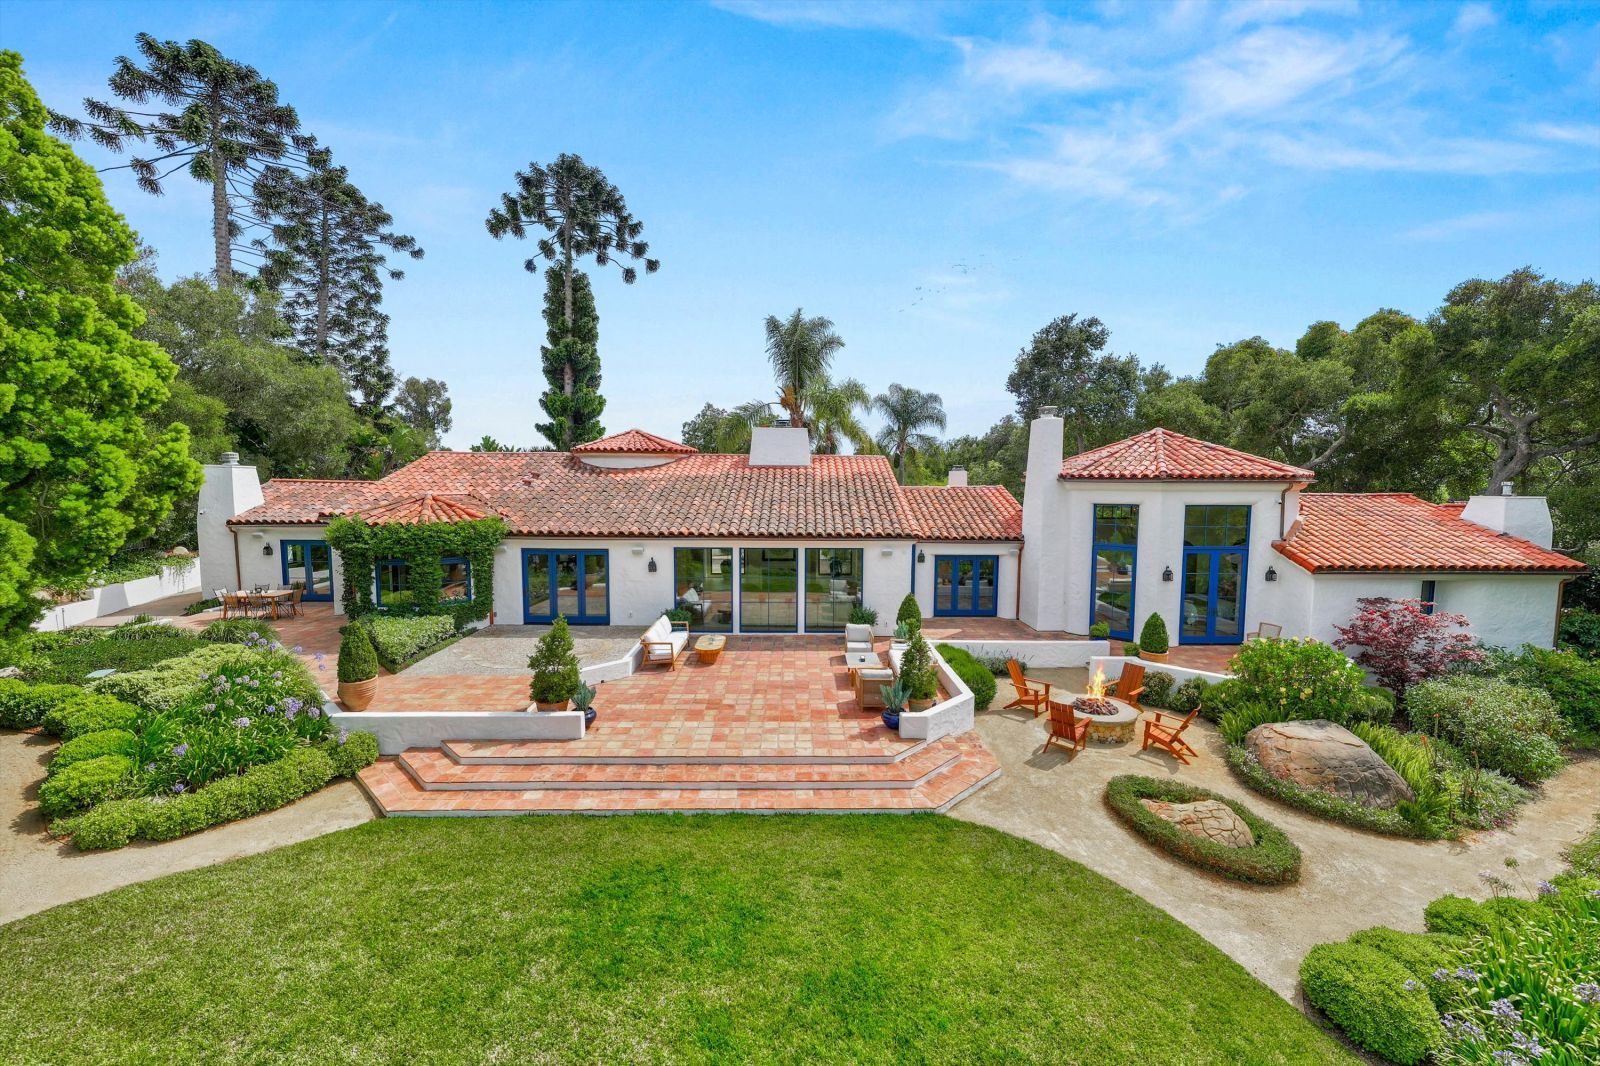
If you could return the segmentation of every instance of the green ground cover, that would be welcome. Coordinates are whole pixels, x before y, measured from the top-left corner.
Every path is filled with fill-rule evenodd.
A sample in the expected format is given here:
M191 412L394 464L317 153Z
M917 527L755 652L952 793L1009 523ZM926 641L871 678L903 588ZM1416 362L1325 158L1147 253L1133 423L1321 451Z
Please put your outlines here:
M861 1061L1159 1063L1351 1063L1356 1061L1297 1011L1184 925L1083 867L1018 838L940 817L641 817L378 821L277 851L121 889L0 927L9 978L0 984L0 1029L28 1062L164 1062Z

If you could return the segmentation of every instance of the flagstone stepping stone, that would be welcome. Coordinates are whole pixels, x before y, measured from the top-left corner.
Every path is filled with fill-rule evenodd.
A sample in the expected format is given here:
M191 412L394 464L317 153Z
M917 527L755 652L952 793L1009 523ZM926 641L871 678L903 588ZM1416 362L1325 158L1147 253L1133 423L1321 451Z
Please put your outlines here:
M1337 796L1371 808L1392 808L1403 800L1414 800L1414 794L1403 778L1354 733L1328 720L1307 720L1264 724L1248 732L1244 744L1269 774L1281 780Z
M1204 800L1188 803L1174 803L1143 798L1139 802L1148 810L1193 835L1235 848L1253 847L1255 843L1254 835L1248 825L1226 804L1217 800Z

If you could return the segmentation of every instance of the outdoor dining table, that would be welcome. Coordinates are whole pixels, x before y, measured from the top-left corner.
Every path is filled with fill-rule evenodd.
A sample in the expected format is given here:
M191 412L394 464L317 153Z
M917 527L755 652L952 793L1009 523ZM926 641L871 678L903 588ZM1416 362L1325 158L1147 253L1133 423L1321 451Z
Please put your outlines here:
M241 594L252 598L268 600L272 615L275 620L279 617L279 609L281 605L286 605L293 594L293 590L266 590Z

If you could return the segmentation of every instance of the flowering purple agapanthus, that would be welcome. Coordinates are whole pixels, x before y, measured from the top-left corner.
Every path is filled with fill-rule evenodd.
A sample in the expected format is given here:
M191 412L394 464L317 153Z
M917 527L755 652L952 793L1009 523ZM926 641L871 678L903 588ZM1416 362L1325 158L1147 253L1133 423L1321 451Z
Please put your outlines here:
M1535 1059L1541 1058L1546 1050L1539 1043L1536 1035L1530 1035L1521 1031L1517 1031L1512 1034L1512 1042L1515 1047L1525 1052L1530 1058Z
M292 714L297 713L303 709L305 705L303 701L298 698L293 696L289 696L284 699L283 706L287 713Z
M153 773L156 769L156 765L153 761L145 765L144 770L147 773Z
M1498 1019L1515 1024L1521 1021L1522 1016L1520 1011L1515 1008L1508 998L1501 998L1493 1001L1490 1005L1490 1012Z
M278 671L274 671L272 675L271 675L274 680L282 680L283 674L281 670Z
M1464 981L1477 981L1479 977L1478 973L1470 967L1463 966L1458 968L1454 973L1455 978Z
M1471 1021L1462 1021L1456 1036L1457 1040L1466 1042L1481 1041L1484 1037L1484 1031Z
M339 745L344 745L347 741L350 735L348 730L341 727L338 739Z
M1580 1002L1590 1005L1600 1004L1600 984L1593 982L1584 982L1575 986L1574 990Z
M199 675L199 680L204 681L210 680L212 675L208 672L204 672Z
M312 706L307 711L308 716L314 719L319 719L323 713L320 707Z
M175 794L183 794L187 789L186 782L178 781L171 786L171 791Z
M1539 880L1536 886L1538 895L1543 896L1556 894L1560 891L1554 884L1546 880Z
M299 654L303 652L303 645L298 645L293 646L292 650L295 654ZM319 658L321 653L318 652Z
M1508 1050L1499 1050L1492 1053L1492 1058L1503 1066L1528 1066L1527 1062L1519 1053Z
M178 743L172 750L172 754L176 757L181 758L188 752L188 745L185 743Z
M1414 979L1407 979L1404 983L1403 987L1409 991L1414 991L1420 988L1420 984Z
M1443 967L1435 970L1431 976L1435 981L1445 981L1450 979L1451 973Z
M215 712L217 704L213 703L208 703L204 705L204 710L209 713L211 712Z
M278 708L276 705L270 704L264 709L264 714L272 715L278 713Z
M251 722L250 718L242 716L233 720L233 724L238 728L246 728L250 726Z

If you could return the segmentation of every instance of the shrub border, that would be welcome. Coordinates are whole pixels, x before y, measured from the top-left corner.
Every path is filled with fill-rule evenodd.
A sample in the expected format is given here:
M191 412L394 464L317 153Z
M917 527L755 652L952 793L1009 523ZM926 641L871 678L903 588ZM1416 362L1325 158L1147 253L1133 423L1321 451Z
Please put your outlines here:
M1281 829L1225 796L1197 786L1134 775L1119 775L1108 781L1104 795L1105 805L1136 833L1174 857L1229 878L1262 885L1288 884L1300 880L1301 851ZM1145 798L1169 802L1187 803L1199 800L1216 800L1225 804L1244 821L1256 838L1254 847L1234 848L1197 837L1149 811L1138 801Z

